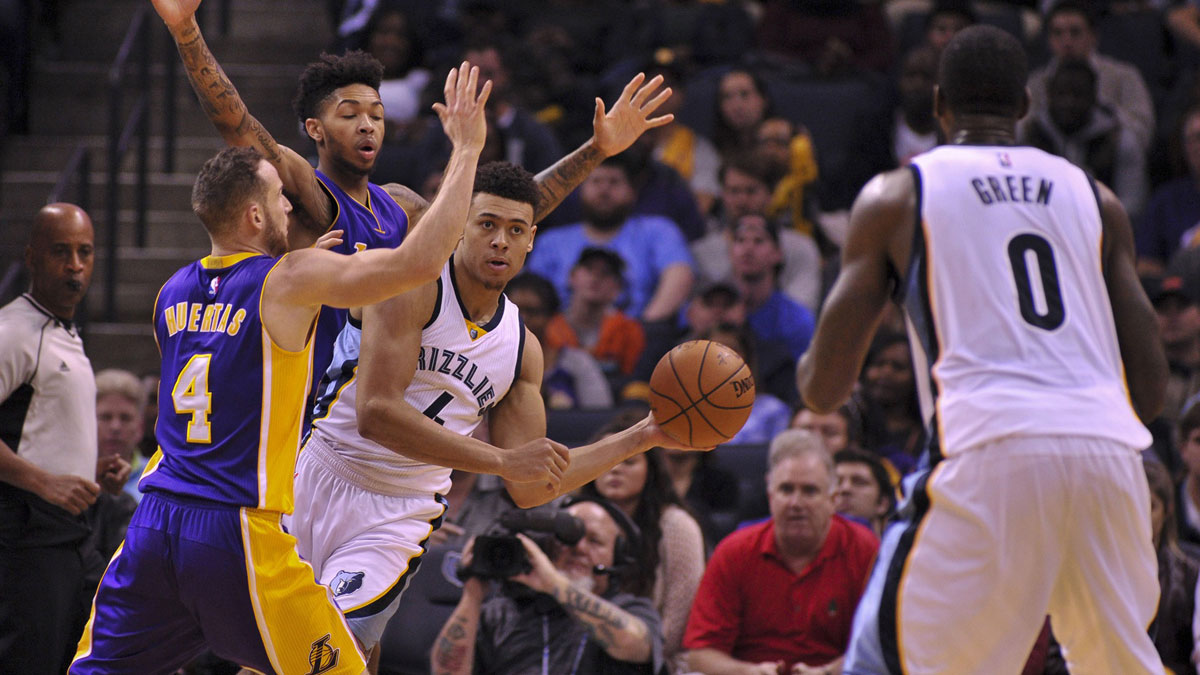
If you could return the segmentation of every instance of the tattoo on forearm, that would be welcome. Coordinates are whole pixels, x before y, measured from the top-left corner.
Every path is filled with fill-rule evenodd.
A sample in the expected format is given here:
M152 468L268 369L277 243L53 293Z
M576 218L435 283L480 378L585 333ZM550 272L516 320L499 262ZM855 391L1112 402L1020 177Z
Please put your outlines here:
M189 28L177 38L177 46L190 82L206 114L214 124L220 128L233 129L240 135L250 134L256 141L265 158L274 164L282 158L279 148L273 137L250 114L233 84L226 75L207 46L198 30Z
M433 660L434 672L438 674L452 673L462 668L465 664L469 646L466 642L467 632L465 626L468 619L464 616L455 616L438 639Z
M569 193L581 184L584 179L603 159L602 153L593 146L589 144L571 153L537 176L539 199L535 212L535 221L539 221L560 204Z

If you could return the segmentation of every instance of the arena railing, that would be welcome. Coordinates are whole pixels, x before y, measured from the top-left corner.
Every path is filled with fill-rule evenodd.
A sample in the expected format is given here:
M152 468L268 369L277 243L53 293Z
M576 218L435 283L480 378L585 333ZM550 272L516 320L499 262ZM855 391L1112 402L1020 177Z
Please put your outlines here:
M108 175L106 187L107 256L105 271L105 315L107 321L115 321L117 316L117 283L120 199L120 169L127 154L136 141L135 190L135 222L134 241L137 247L144 247L147 241L149 120L150 110L153 25L160 25L149 5L143 5L136 10L108 75L108 119L106 161ZM177 108L178 56L172 40L167 38L162 52L163 66L163 145L162 172L174 173L178 119ZM220 35L228 35L232 15L231 0L221 0L215 4ZM136 68L136 84L132 87L126 87L127 74ZM128 113L124 112L126 91L131 90L134 97ZM204 22L202 13L196 19ZM165 27L160 33L166 35Z

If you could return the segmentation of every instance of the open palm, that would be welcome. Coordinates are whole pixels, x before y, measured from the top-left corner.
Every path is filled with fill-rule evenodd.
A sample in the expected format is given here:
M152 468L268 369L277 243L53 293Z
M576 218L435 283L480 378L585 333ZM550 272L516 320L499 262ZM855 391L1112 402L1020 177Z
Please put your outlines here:
M611 109L606 112L603 101L597 97L593 123L594 129L594 142L597 148L607 156L618 154L634 143L646 130L667 124L674 119L673 114L649 117L672 93L669 87L655 93L663 83L661 74L646 82L644 74L639 73L625 87Z
M152 3L160 17L169 26L173 26L187 20L194 14L198 7L201 0L152 0Z

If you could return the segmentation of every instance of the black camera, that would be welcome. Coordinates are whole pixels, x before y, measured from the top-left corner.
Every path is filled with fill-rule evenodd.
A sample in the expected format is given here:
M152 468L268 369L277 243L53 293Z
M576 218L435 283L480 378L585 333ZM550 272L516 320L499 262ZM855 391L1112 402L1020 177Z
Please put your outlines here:
M585 528L583 522L565 511L540 509L536 510L511 510L501 515L486 534L475 537L471 565L458 571L461 580L473 576L484 579L504 579L531 571L532 567L522 544L515 535L521 533L529 537L552 558L557 545L573 546L584 536Z

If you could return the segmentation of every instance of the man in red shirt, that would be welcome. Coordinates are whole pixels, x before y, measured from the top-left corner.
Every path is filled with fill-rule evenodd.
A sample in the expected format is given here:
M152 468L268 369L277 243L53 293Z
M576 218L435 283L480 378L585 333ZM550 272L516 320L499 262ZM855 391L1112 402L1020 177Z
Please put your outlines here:
M773 440L768 461L767 486L771 519L736 531L719 544L708 565L694 601L684 639L691 669L713 675L728 673L796 674L839 674L843 654L849 639L852 619L879 544L872 532L834 514L834 467L818 436L801 430L787 430Z

